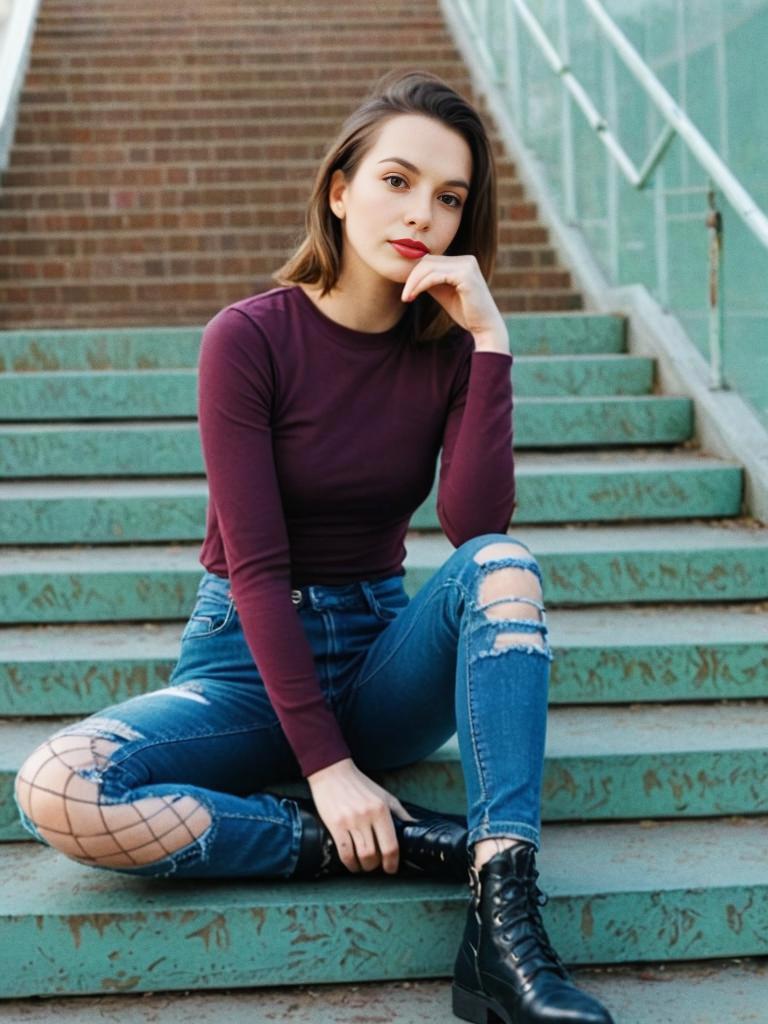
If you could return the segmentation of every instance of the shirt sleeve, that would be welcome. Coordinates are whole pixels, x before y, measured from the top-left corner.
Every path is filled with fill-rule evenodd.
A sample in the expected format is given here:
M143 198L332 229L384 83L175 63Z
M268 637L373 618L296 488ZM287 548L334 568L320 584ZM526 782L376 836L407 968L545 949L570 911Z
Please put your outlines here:
M512 353L475 350L471 335L467 334L470 343L468 356L460 370L444 428L437 499L437 514L445 534L456 547L473 537L490 532L506 533L516 504L513 441Z
M313 653L291 597L289 542L273 454L271 420L274 379L269 347L258 325L238 309L227 307L215 315L204 329L200 347L198 381L198 423L211 503L215 506L233 594L247 642L274 709L304 776L351 756L334 713L325 700L315 671Z

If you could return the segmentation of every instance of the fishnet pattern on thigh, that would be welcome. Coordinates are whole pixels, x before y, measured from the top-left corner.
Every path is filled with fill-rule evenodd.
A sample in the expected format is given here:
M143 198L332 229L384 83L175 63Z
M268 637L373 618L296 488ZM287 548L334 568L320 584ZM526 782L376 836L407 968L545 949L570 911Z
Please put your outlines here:
M97 736L66 734L52 737L34 751L16 777L16 792L19 803L46 841L69 856L89 864L130 867L160 860L196 839L210 824L210 814L193 796L184 794L147 797L119 804L101 803L99 782L82 778L74 769L86 767L103 768L109 763L109 754L121 744Z

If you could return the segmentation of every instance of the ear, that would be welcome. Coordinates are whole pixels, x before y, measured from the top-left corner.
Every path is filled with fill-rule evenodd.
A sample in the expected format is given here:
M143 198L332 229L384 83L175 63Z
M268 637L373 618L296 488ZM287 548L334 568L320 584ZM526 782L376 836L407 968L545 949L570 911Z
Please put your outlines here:
M346 180L343 171L338 169L333 172L329 188L329 204L332 211L339 219L343 219L344 213L344 198L347 186Z

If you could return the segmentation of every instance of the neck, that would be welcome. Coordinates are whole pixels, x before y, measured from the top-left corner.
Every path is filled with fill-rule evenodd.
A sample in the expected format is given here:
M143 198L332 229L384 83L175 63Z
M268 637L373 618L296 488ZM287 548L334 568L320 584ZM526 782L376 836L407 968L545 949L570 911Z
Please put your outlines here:
M381 333L397 325L408 307L400 298L403 285L377 276L361 279L361 275L354 275L343 271L332 290L324 296L320 297L320 289L314 285L300 285L323 313L341 325L351 329L369 333Z

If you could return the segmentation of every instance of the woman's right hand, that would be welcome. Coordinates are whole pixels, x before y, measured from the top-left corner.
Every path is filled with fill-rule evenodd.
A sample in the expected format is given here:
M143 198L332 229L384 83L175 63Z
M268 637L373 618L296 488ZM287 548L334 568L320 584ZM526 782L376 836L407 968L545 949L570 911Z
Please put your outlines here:
M331 834L342 862L351 872L370 871L382 866L386 873L394 874L399 869L399 847L391 813L405 820L415 820L403 807L399 800L374 782L358 769L351 758L346 758L307 776L317 812Z

